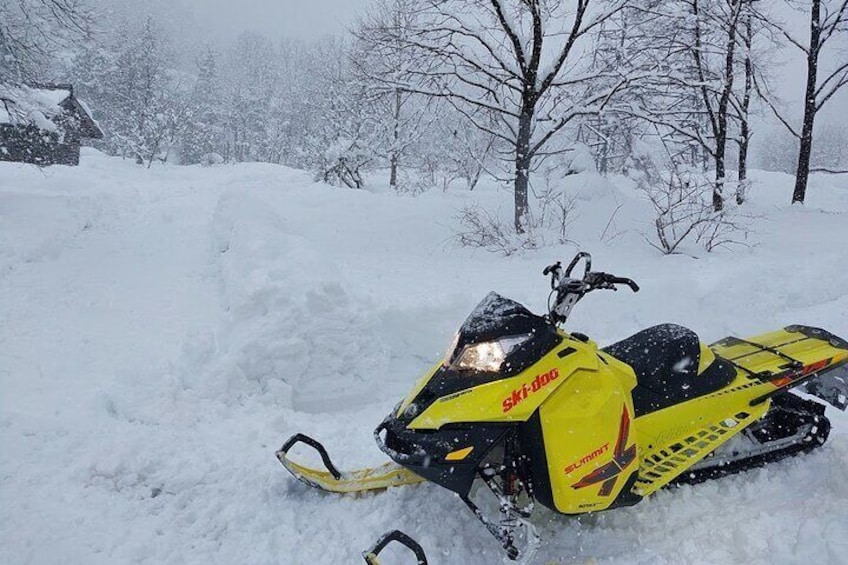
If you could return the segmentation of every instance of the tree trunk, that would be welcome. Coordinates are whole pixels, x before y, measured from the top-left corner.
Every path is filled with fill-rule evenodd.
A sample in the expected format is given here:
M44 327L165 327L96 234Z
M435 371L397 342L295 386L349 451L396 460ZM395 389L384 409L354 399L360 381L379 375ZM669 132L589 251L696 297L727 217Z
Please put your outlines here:
M734 62L738 16L742 0L733 0L734 12L727 34L724 83L717 111L716 151L715 155L716 177L713 195L713 207L716 212L720 212L724 206L723 190L726 178L725 159L728 127L727 123L729 102L733 86L734 70Z
M742 103L740 121L740 137L738 163L738 181L736 195L736 202L740 205L745 202L748 185L747 174L747 159L750 139L749 110L753 80L753 66L750 53L752 42L752 16L749 12L746 18L744 44L746 49L745 58L745 86Z
M395 102L393 120L394 118L393 131L393 147L391 148L390 163L390 187L397 190L398 186L398 169L400 157L398 146L400 132L401 93L399 89L395 89Z
M817 68L820 45L820 14L821 0L813 0L811 10L811 25L810 46L807 55L807 63L808 69L806 90L804 104L804 119L801 133L799 155L796 174L796 181L793 193L792 203L804 203L809 175L813 128L817 110L816 103Z
M712 203L714 211L719 212L723 210L724 203L723 196L726 172L725 165L725 157L724 152L725 140L721 139L717 139L719 146L715 158L715 166L716 170L715 179L715 183L712 196Z
M514 192L515 214L514 220L516 233L521 234L525 232L527 215L529 210L528 195L530 164L531 160L530 149L530 143L532 119L532 110L528 111L525 106L519 118L519 127L516 147Z
M395 190L399 189L398 188L398 158L397 154L393 152L390 158L390 187Z
M747 160L749 144L749 126L746 116L741 123L741 140L739 145L738 166L738 181L736 193L736 202L740 205L745 203L748 185L747 174Z

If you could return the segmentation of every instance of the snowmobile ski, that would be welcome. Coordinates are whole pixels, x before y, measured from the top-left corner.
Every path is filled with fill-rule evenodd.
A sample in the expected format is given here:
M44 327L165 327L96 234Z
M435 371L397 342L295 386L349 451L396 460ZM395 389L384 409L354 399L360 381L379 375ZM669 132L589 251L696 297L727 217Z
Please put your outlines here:
M393 462L388 462L377 467L344 472L336 468L323 445L319 442L303 434L295 434L287 440L275 455L280 462L292 476L311 487L328 492L344 494L386 489L392 487L421 483L424 479L405 468ZM308 445L318 452L327 470L315 469L292 461L288 456L288 451L298 443Z

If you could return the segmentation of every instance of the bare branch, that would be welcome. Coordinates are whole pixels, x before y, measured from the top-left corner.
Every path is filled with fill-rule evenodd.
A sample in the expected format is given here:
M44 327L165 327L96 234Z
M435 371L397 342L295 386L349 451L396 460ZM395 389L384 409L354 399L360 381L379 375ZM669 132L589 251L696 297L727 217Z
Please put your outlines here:
M809 172L814 173L839 174L848 174L848 169L843 170L826 168L827 167L818 167L814 168L811 168Z

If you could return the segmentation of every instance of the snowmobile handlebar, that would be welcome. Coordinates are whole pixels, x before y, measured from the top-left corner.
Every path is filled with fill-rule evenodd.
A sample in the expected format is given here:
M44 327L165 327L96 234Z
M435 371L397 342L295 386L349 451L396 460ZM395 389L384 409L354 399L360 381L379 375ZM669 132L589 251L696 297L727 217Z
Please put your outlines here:
M626 285L634 292L638 292L641 287L631 279L601 272L591 272L591 255L586 252L579 252L564 271L559 261L545 268L542 274L551 276L551 293L548 304L549 319L556 324L565 322L570 314L575 304L591 291L603 289L618 290L616 285ZM584 272L582 278L572 278L571 274L582 258L584 262Z
M555 290L561 286L571 284L575 281L581 282L585 285L584 292L601 288L617 290L614 285L621 284L629 286L633 292L637 292L641 289L631 278L619 277L607 273L591 271L592 259L589 252L578 252L564 271L560 261L546 267L543 271L544 276L551 275L551 288ZM584 262L584 271L582 279L573 279L571 274L582 258Z

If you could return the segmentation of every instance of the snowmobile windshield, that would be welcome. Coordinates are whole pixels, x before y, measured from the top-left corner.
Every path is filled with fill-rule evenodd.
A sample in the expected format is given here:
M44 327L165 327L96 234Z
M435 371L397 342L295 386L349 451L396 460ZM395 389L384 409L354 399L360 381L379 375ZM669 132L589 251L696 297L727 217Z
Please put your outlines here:
M504 373L515 374L515 368L519 370L538 359L539 347L532 347L534 343L542 346L547 351L552 347L556 337L556 331L545 319L532 313L520 304L491 291L476 307L461 326L446 356L444 366L457 371L467 371L489 373ZM528 352L533 359L521 359L527 357Z

